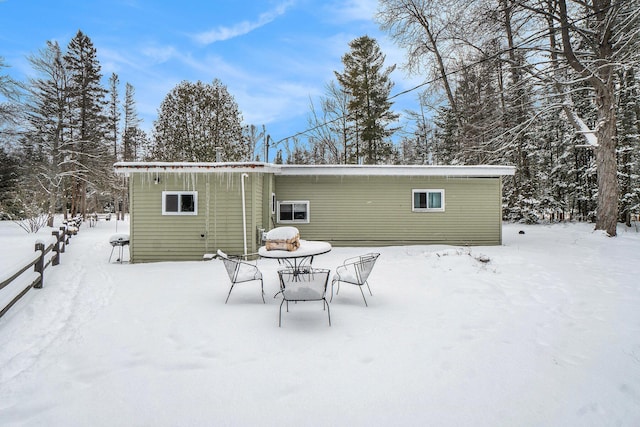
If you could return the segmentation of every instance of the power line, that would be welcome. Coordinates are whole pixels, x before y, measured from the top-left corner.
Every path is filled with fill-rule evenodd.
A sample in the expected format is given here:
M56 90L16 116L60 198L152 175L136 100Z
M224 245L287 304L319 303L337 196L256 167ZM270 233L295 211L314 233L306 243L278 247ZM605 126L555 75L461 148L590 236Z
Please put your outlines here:
M495 53L463 66L455 70L447 71L444 76L438 76L432 79L419 84L411 88L402 91L388 97L386 100L389 101L404 95L415 91L421 88L462 72L482 64L496 59L509 52L522 49L528 44L539 40L552 34L549 29L545 29L532 34L512 48L508 48L502 49ZM307 133L344 119L346 118L346 115L342 115L331 120L326 121L317 125L281 139L274 143L274 147L286 140L307 134ZM580 18L574 20L569 24L572 26L579 22L590 18L603 11L601 11L588 14ZM623 0L616 2L608 6L605 10L611 9L623 3Z

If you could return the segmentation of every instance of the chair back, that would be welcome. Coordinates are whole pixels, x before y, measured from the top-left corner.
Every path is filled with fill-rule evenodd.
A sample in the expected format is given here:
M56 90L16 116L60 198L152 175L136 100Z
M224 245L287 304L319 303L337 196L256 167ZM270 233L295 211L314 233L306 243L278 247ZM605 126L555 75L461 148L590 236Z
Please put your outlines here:
M239 264L237 260L230 259L228 255L220 250L218 250L217 253L218 257L222 260L228 275L231 281L235 283L235 278Z
M323 300L325 298L330 270L326 269L308 269L303 271L290 269L287 269L278 271L280 282L280 290L285 301L306 301Z
M374 266L376 261L380 254L376 253L369 253L359 257L359 260L354 263L354 266L356 270L356 274L359 279L359 282L362 284L366 282Z

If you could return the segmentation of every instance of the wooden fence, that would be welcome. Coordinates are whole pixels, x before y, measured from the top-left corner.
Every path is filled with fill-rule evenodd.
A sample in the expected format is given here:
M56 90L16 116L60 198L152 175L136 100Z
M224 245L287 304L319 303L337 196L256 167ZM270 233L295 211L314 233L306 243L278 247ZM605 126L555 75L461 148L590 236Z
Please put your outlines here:
M70 238L77 233L82 222L82 217L77 217L67 221L57 230L52 232L52 236L44 242L38 240L35 244L35 252L29 256L20 261L15 269L0 276L0 318L23 296L32 288L42 288L44 284L44 274L47 267L59 265L61 254L65 252L67 246L70 242Z

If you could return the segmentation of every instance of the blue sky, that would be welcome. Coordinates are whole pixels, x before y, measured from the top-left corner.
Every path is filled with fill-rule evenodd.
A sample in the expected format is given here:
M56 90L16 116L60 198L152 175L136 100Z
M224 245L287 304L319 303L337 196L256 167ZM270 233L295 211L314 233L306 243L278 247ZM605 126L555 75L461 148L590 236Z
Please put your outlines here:
M210 1L93 0L80 1L60 0L0 0L0 54L10 68L2 71L17 80L24 80L33 73L26 57L41 50L48 40L56 40L64 49L79 29L90 37L95 46L105 80L114 72L119 75L122 96L126 81L135 87L137 108L144 130L150 131L161 102L169 91L183 80L209 82L218 77L238 102L245 124L265 125L274 142L307 129L310 100L316 101L323 95L325 85L334 78L334 71L343 71L341 56L348 52L350 41L365 34L376 39L387 58L386 65L398 64L399 69L391 75L395 85L392 95L421 83L421 78L409 78L400 68L405 56L379 29L373 18L377 8L377 0L320 0ZM393 110L417 109L417 91L397 98Z

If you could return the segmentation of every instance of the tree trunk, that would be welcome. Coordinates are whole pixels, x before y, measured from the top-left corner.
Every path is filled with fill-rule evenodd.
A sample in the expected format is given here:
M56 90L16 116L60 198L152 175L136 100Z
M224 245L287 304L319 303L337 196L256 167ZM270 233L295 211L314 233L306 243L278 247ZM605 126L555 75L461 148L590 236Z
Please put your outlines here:
M586 67L578 58L573 50L569 29L571 25L567 14L566 0L558 0L559 8L563 49L564 54L570 66L587 80L595 91L598 116L598 122L596 128L596 135L598 143L596 150L596 159L598 190L598 202L596 224L596 230L603 230L610 236L616 236L616 230L619 210L618 205L618 199L619 193L617 175L615 94L614 79L614 63L612 59L612 45L613 35L606 19L608 10L610 6L610 0L595 1L593 5L594 15L598 21L598 44L594 53L600 65L594 72Z
M596 151L596 157L598 188L598 202L596 226L596 230L603 230L610 236L616 236L616 231L618 215L618 208L619 188L617 174L616 135L616 121L615 104L613 82L596 91L599 119L596 133L599 145Z

